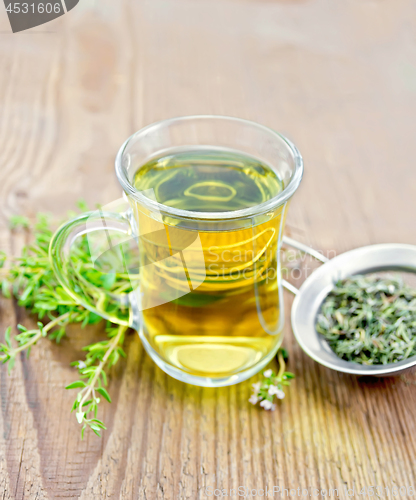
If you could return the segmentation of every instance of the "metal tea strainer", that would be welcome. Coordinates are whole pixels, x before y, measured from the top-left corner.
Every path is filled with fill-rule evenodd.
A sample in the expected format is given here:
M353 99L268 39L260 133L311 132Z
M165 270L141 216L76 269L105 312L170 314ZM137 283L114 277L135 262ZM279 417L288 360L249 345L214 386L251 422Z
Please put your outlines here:
M416 246L405 244L379 244L358 248L339 255L329 260L320 253L284 235L283 243L304 252L321 261L323 265L311 274L304 282L299 290L283 279L283 286L295 295L291 313L292 328L297 341L305 353L317 362L336 371L358 375L387 376L398 375L410 369L416 365L416 355L399 362L390 364L366 366L340 359L331 349L324 338L316 331L315 325L317 316L324 300L333 288L337 281L354 275L385 271L397 271L416 272Z

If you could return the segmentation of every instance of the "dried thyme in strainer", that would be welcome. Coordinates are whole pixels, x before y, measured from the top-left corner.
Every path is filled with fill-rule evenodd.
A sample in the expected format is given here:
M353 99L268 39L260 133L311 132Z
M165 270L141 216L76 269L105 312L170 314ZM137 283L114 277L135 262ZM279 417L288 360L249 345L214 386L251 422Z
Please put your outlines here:
M328 342L333 351L342 359L365 365L374 365L394 363L416 354L416 290L404 284L400 278L393 277L383 278L375 276L365 276L357 275L337 282L334 288L325 300L317 317L316 329Z

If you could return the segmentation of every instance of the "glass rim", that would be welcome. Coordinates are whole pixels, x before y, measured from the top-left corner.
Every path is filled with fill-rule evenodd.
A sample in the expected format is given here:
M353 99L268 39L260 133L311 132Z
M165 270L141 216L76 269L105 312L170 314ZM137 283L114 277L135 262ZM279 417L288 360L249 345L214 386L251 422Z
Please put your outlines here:
M293 195L299 186L302 178L304 169L302 156L294 144L283 135L268 127L249 120L233 117L218 115L190 115L166 119L150 124L131 135L122 145L117 154L115 162L115 168L117 177L125 193L139 203L154 211L160 212L181 219L222 220L232 220L251 217L266 213L286 203ZM231 121L252 126L260 130L270 133L283 140L293 156L294 164L294 170L287 186L273 198L254 206L242 209L219 212L200 212L174 208L163 204L149 198L144 195L132 185L128 178L127 171L123 166L122 162L122 158L126 148L132 141L146 134L152 129L171 123L183 121L199 120L200 119L211 119Z

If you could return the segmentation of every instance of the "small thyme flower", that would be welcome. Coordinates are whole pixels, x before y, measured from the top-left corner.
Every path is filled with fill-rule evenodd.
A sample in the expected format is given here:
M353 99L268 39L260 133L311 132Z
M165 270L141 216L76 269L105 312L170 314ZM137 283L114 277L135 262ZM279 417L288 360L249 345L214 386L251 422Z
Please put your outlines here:
M263 399L265 400L261 401L260 406L262 406L265 410L269 410L274 411L276 407L276 405L272 403L272 402L267 399Z
M268 390L268 394L271 396L276 395L276 396L278 399L282 399L285 397L285 393L275 385L271 385Z
M257 382L252 384L253 390L254 393L258 393L261 387L261 382Z
M277 357L279 362L279 370L277 376L271 368L263 372L264 380L252 384L253 392L248 401L255 406L260 401L260 406L266 410L274 411L277 405L273 403L275 395L277 399L282 399L286 396L282 387L290 385L290 379L294 379L294 374L285 371L285 359L286 353L282 348L278 353Z
M253 393L249 399L249 402L254 405L259 401L259 398L254 394Z

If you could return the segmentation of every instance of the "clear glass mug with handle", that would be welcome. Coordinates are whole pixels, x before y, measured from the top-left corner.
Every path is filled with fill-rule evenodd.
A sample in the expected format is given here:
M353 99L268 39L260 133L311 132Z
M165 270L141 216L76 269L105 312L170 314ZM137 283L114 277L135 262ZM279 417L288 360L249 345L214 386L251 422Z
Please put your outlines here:
M102 317L137 330L147 352L160 368L175 378L195 385L216 387L233 384L248 378L263 368L276 353L281 343L284 319L279 253L288 204L299 185L303 172L302 158L294 145L277 132L255 123L235 118L214 116L191 116L167 120L148 126L132 136L123 144L116 158L116 174L124 192L124 197L94 212L86 213L63 225L56 233L51 242L50 255L55 273L65 290L81 304ZM102 272L101 283L90 283L88 271L92 266ZM78 260L77 245L85 245L91 257L89 262Z

